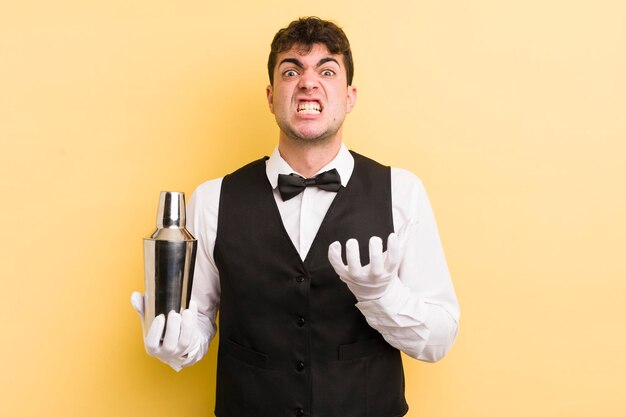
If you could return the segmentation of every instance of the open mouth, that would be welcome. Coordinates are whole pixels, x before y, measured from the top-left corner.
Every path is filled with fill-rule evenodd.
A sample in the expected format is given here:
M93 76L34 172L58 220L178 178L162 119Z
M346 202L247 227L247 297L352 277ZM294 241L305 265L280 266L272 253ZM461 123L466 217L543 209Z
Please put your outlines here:
M297 108L297 113L300 114L308 114L313 115L320 114L322 110L321 104L319 102L315 101L300 101Z

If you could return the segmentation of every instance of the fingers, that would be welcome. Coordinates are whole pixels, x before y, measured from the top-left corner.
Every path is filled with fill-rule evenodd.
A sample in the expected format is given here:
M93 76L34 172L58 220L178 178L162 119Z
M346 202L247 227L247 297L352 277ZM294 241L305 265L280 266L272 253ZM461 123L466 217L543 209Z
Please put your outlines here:
M197 302L194 300L190 300L189 306L189 310L193 311L194 313L194 317L197 313L198 309Z
M329 247L328 256L329 261L331 265L335 271L339 276L343 276L347 273L347 268L342 259L341 255L342 245L337 241L332 243Z
M383 251L382 239L376 236L370 238L369 245L370 269L373 274L378 276L383 274L385 266Z
M401 245L397 234L393 233L388 236L386 266L388 270L393 270L396 266L400 264L402 257L402 245Z
M165 335L163 339L162 350L169 354L175 354L179 340L181 331L181 326L182 318L180 314L173 310L168 313Z
M358 242L356 239L349 239L346 243L346 259L347 261L348 273L353 276L357 276L362 267L360 259L360 254Z
M140 317L143 319L144 315L144 301L143 294L142 294L138 292L133 292L131 295L131 304Z
M191 344L193 340L195 333L197 325L197 305L195 301L191 301L190 308L185 310L182 314L182 320L181 325L180 338L178 344L178 348L180 351L180 353L184 353Z
M373 236L369 241L369 253L370 263L368 272L376 276L381 276L387 271L393 271L400 263L403 256L406 243L415 231L416 222L409 221L400 229L398 233L393 233L389 235L387 243L387 252L383 252L383 246L381 237ZM329 247L328 258L335 271L342 279L352 281L363 272L363 267L361 263L359 245L357 239L349 239L346 243L346 254L347 266L343 261L341 255L342 245L338 242L333 242Z
M387 249L387 254L386 265L389 270L392 270L399 266L402 260L408 242L416 231L418 222L411 219L408 221L395 233L390 234L388 238Z
M153 356L158 353L159 347L165 324L165 318L162 313L153 320L147 335L145 339L145 344L146 350L149 354Z
M164 360L184 354L196 337L197 325L197 302L191 301L189 309L184 310L182 315L173 310L168 315L166 320L163 314L156 317L153 321L145 340L146 351L151 355Z
M347 266L343 261L341 254L342 245L338 242L333 242L329 247L329 254L328 252L329 261L338 275L344 277L347 275L357 276L362 269L359 245L357 239L349 239L346 243L346 254ZM384 260L382 241L379 237L375 236L370 239L369 244L370 263L372 271L376 273L383 271L385 265Z

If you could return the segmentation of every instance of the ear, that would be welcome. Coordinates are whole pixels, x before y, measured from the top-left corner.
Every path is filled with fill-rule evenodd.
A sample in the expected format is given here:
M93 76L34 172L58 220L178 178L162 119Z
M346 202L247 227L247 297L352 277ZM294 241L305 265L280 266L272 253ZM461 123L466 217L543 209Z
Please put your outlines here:
M347 113L350 113L355 105L357 97L357 91L356 87L352 86L348 86L347 91L347 110L346 108Z
M273 90L272 85L268 85L266 88L266 94L269 108L271 113L274 113L273 108Z

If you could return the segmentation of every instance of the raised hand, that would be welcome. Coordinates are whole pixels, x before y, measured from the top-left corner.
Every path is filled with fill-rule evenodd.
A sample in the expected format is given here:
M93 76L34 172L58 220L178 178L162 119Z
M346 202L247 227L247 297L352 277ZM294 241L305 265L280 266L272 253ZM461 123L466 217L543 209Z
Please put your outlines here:
M343 263L341 255L342 247L339 241L334 242L329 246L328 259L341 280L345 282L358 301L365 301L377 299L383 296L391 280L398 275L398 270L403 257L408 240L415 231L417 222L409 221L396 233L390 233L387 242L387 251L383 252L382 238L375 236L369 239L369 252L370 264L361 266L359 246L356 239L351 239L346 242L346 253L347 265Z

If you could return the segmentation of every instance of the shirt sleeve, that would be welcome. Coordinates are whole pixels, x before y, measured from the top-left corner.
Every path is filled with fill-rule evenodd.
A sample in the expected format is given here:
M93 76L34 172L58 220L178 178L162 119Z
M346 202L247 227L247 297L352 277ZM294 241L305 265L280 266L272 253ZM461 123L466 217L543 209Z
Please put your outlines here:
M358 307L364 315L368 323L382 334L388 343L412 357L423 361L434 362L444 358L457 336L459 316L459 307L446 262L431 206L425 190L420 180L408 171L392 168L392 200L394 229L398 230L402 225L411 220L417 222L417 229L408 243L397 277L392 280L385 294L380 299L356 303Z
M202 183L194 192L187 207L187 228L194 236L198 242L192 290L192 298L198 305L198 322L200 330L200 341L183 357L178 359L175 364L170 364L175 369L190 366L198 362L207 353L209 345L217 330L216 317L219 306L220 292L219 273L213 258L216 235L220 193L222 178Z

